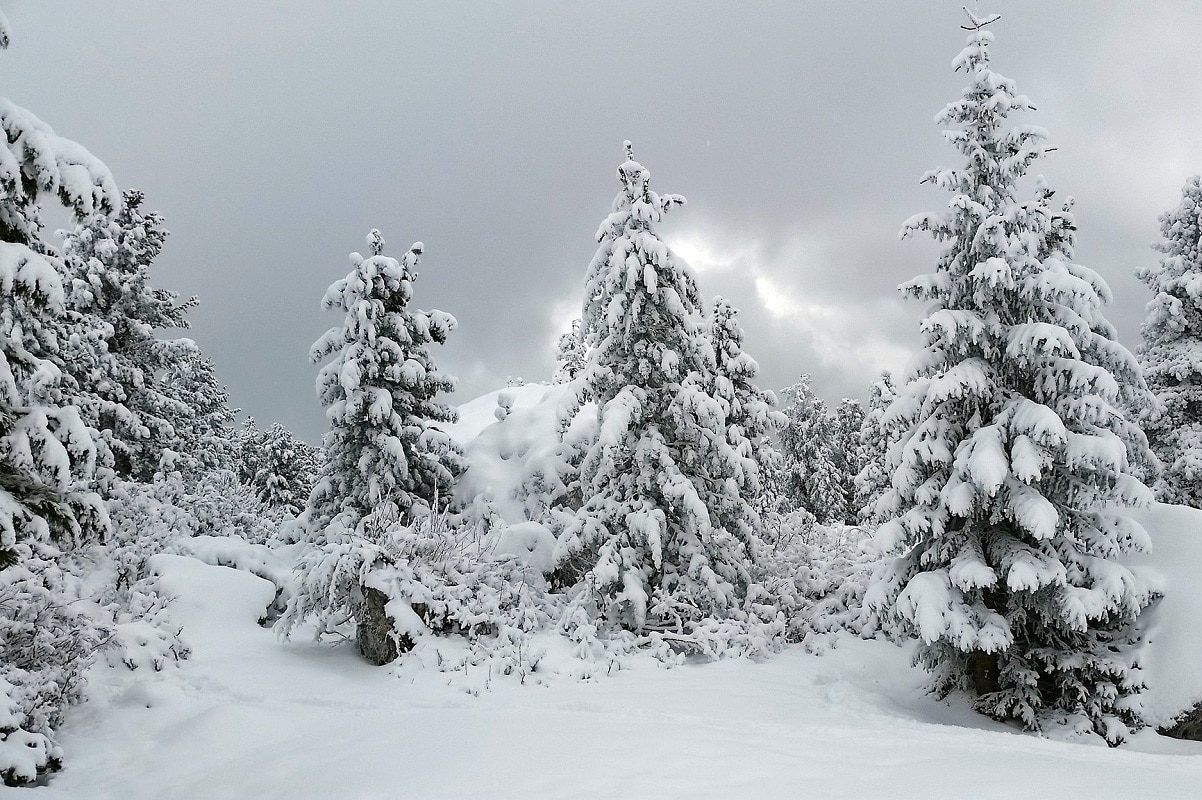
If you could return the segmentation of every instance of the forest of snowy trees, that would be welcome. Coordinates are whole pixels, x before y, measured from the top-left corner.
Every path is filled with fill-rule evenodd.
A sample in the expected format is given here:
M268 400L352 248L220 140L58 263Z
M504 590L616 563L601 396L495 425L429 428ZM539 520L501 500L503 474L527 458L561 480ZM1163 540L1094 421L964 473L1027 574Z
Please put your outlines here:
M981 714L1035 731L1070 730L1118 745L1147 723L1141 712L1141 616L1159 592L1124 563L1125 554L1148 549L1150 536L1127 512L1156 501L1202 508L1202 182L1187 178L1180 203L1161 217L1163 241L1137 275L1153 292L1136 354L1123 347L1104 312L1112 294L1099 274L1075 261L1074 206L1037 173L1049 134L1009 118L1033 107L991 64L992 18L970 17L967 45L954 64L968 85L937 117L956 162L922 178L948 195L944 208L905 220L902 235L930 234L943 248L936 263L900 289L925 304L915 356L902 375L883 374L857 399L829 405L807 374L775 393L759 385L734 298L711 298L660 229L666 214L687 214L684 196L659 192L627 141L617 168L617 193L595 232L596 254L582 272L581 315L559 339L557 371L542 384L498 391L493 424L471 442L455 439L454 379L437 367L437 347L455 336L455 317L419 307L422 243L396 249L375 229L321 301L334 324L310 349L329 432L315 449L278 424L238 423L213 364L192 340L178 336L197 300L154 285L154 263L171 240L151 198L119 185L101 161L21 107L0 99L0 471L0 775L9 786L37 782L64 764L57 732L86 691L88 669L173 669L190 651L150 562L157 553L194 552L201 537L238 539L288 556L293 574L259 570L278 590L269 620L281 635L353 642L373 665L404 660L450 636L466 644L458 657L523 680L540 665L530 637L551 630L601 673L629 652L648 650L663 662L768 655L796 642L808 647L835 633L917 642L932 692L966 694ZM47 206L62 206L71 223L53 234L42 223Z

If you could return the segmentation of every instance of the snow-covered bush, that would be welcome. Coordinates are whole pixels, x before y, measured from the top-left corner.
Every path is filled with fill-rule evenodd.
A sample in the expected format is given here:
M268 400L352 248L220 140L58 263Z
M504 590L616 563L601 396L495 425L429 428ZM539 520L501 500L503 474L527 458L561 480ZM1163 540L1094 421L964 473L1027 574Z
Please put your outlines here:
M1046 132L1034 126L1003 127L1009 114L1031 108L1009 80L990 70L988 21L971 15L971 34L955 65L969 75L970 85L937 119L966 162L961 168L933 170L925 180L953 193L946 212L919 215L906 222L903 234L926 230L946 245L935 272L902 286L906 293L931 304L921 326L923 348L907 368L907 382L884 416L898 437L890 452L892 487L878 506L889 518L879 532L881 544L901 552L868 599L872 606L893 613L909 635L923 640L918 655L938 690L969 689L980 712L1034 728L1080 721L1113 744L1139 724L1139 672L1133 663L1139 638L1137 620L1153 593L1118 557L1148 547L1147 533L1124 510L1152 499L1131 466L1148 451L1143 433L1124 413L1146 394L1135 358L1118 342L1102 311L1111 294L1098 274L1072 261L1074 223L1068 207L1052 208L1050 191L1040 181L1034 202L1020 204L1018 182L1045 151Z
M16 544L17 562L0 571L0 686L6 693L0 700L0 778L10 785L34 781L40 773L61 766L61 751L53 742L54 731L60 726L67 706L81 698L83 675L95 652L111 634L81 603L80 579L72 570L68 558L53 545L35 540Z
M577 382L548 385L533 384L492 393L459 408L466 420L450 429L465 445L465 456L471 466L456 483L453 503L477 520L486 520L490 528L522 527L531 522L556 536L573 523L582 501L578 479L579 465L596 433L595 421L586 414L576 413L580 403L581 385ZM560 579L569 569L558 559L549 574L556 589L573 582L575 578ZM485 417L491 401L495 413ZM489 425L484 419L496 420Z
M302 557L295 592L276 628L290 636L302 623L313 622L316 638L355 636L364 655L377 664L389 663L432 636L458 635L473 641L473 648L501 652L502 662L510 649L521 650L527 633L546 626L551 618L543 593L542 571L523 562L523 558L509 553L499 557L481 525L467 516L427 513L403 525L400 510L391 503L359 520L354 529L347 526L348 514L337 516L326 529L325 541Z
M184 553L214 564L242 568L277 584L277 612L287 600L287 570L263 554L263 542L274 539L280 526L292 519L258 502L251 488L237 480L231 471L220 470L203 474L190 490L180 472L158 472L151 483L115 480L110 483L107 500L112 526L112 536L92 567L95 572L112 572L98 600L115 632L105 652L110 664L122 663L132 669L147 666L156 670L187 656L189 649L169 611L170 598L159 590L157 577L150 568L150 558L159 553ZM213 546L214 540L228 543L224 549Z
M217 469L201 472L187 493L184 507L189 508L195 520L195 535L234 536L259 544L275 539L281 527L293 519L295 515L289 507L272 505L262 501L254 488L239 481L234 471L227 469Z

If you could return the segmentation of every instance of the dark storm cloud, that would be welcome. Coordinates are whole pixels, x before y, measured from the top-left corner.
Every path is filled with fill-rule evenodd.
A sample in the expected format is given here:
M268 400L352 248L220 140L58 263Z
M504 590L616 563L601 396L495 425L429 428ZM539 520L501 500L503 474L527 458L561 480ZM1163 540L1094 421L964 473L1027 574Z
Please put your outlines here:
M215 361L235 404L264 421L280 421L313 440L324 429L306 350L335 317L317 310L325 286L343 274L370 227L381 228L394 254L418 239L427 245L415 302L455 313L461 325L439 361L461 378L460 402L516 376L539 381L553 370L553 339L577 311L594 232L612 200L621 140L631 138L657 189L687 195L664 230L697 269L704 294L724 294L739 308L766 385L776 389L808 371L828 399L860 393L882 367L899 368L916 341L919 308L898 298L896 284L932 267L936 249L928 242L898 242L897 231L905 217L944 206L946 197L917 183L924 170L957 161L931 119L966 83L949 67L964 38L960 3L411 3L81 2L13 0L2 4L14 28L14 45L3 55L4 93L106 160L122 186L143 188L174 231L155 277L160 284L202 297L192 334ZM1202 7L1178 3L1033 2L981 3L984 11L1001 11L994 65L1031 97L1058 150L1038 167L1061 193L1077 197L1079 260L1103 273L1116 293L1110 313L1126 343L1133 346L1146 297L1130 270L1151 260L1157 213L1173 204L1186 175L1202 168L1202 105L1195 34L1202 29Z

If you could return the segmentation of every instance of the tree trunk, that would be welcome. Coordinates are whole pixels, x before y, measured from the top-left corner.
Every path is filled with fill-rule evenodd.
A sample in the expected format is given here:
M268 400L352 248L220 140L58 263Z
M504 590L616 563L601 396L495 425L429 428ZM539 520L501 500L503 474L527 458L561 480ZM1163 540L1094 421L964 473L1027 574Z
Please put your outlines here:
M363 601L358 610L357 618L356 641L363 656L374 665L384 665L396 660L400 654L412 649L414 642L406 635L396 633L393 622L386 612L387 596L377 589L364 587L363 592Z

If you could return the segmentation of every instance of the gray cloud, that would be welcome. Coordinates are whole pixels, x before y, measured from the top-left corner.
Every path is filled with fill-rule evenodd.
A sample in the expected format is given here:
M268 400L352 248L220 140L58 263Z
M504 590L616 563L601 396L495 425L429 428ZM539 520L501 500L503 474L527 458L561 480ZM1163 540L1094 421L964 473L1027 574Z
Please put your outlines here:
M2 4L14 28L14 45L2 56L7 95L107 161L122 186L143 188L173 232L157 274L159 284L202 297L192 334L214 359L235 403L264 421L280 421L314 441L324 428L306 350L334 319L317 308L325 287L343 274L370 227L379 227L396 253L418 239L427 245L415 302L455 313L461 326L439 360L461 379L460 402L518 375L536 381L552 373L554 339L576 308L596 229L615 192L621 140L631 138L657 189L690 198L664 230L696 264L705 295L724 294L739 308L766 385L777 388L810 371L827 399L863 393L868 380L916 344L919 308L898 298L895 285L932 267L936 249L928 242L898 242L897 231L906 216L943 207L947 197L917 182L924 170L956 161L931 119L965 84L949 67L963 40L959 4L767 3L482 3L174 2L11 0ZM1130 270L1155 258L1156 215L1173 204L1186 175L1202 168L1202 90L1192 33L1202 29L1202 7L1178 3L1040 2L982 3L1000 13L995 65L1039 106L1033 120L1049 129L1058 150L1040 167L1055 188L1078 199L1079 260L1103 273L1116 293L1111 317L1132 346L1147 297Z

